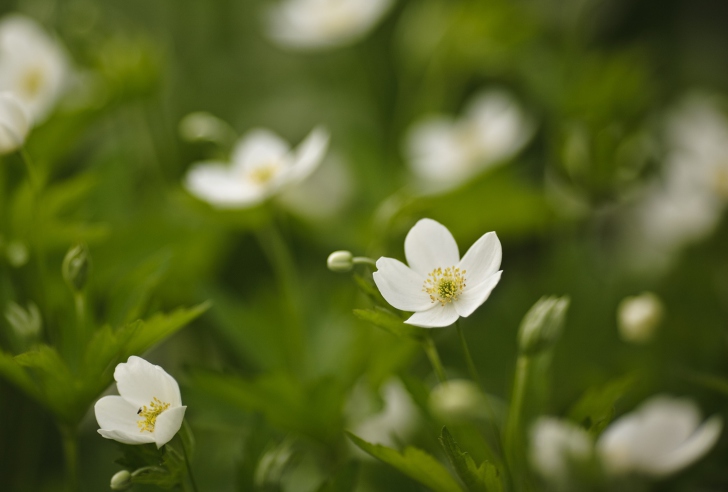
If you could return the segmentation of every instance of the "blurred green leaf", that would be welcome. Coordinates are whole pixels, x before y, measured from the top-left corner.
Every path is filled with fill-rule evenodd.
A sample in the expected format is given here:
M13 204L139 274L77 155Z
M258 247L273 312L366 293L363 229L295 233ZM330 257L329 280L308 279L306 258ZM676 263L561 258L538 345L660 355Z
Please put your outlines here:
M446 427L443 427L441 436L439 440L450 462L460 478L471 492L502 492L503 488L500 478L499 472L496 466L488 461L484 461L478 468L472 457L467 453L462 451L457 443Z
M348 432L348 437L361 449L376 458L391 466L436 492L462 492L462 488L442 464L426 452L413 447L408 447L401 453L393 449L380 445L371 444Z
M580 399L574 404L569 413L569 418L586 427L592 435L597 436L611 421L615 414L615 403L629 391L637 381L637 377L632 374L612 380L605 384L588 389Z
M419 341L424 340L426 333L424 329L403 323L401 319L390 311L379 307L372 309L356 309L352 312L359 319L366 321L399 337L413 339Z
M317 492L352 492L355 490L358 480L359 468L359 463L355 462L349 462L334 473L334 475L324 482Z

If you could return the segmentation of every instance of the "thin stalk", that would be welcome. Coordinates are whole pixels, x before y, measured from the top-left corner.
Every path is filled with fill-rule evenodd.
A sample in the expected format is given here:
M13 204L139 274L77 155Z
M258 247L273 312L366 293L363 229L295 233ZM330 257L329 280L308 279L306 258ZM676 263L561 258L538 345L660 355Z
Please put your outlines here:
M531 358L525 355L519 355L517 360L513 392L512 396L511 405L506 426L505 440L507 457L510 464L513 478L515 478L523 475L519 472L523 469L523 448L522 429L525 397L528 383L528 378L531 362Z
M199 492L194 477L191 467L188 455L184 441L184 440L180 435L180 440L186 467L192 488L194 492Z
M64 426L60 429L61 431L62 439L66 470L66 484L68 492L76 492L78 489L78 442L75 430Z
M354 265L366 265L374 269L376 269L376 261L370 258L366 257L355 257L351 260Z
M471 379L480 387L482 387L480 378L470 353L468 345L461 326L460 320L458 319L455 324L458 335L460 339L462 349L470 375Z
M422 342L423 348L435 371L439 382L442 383L446 382L446 378L443 366L436 346L431 336L428 333Z

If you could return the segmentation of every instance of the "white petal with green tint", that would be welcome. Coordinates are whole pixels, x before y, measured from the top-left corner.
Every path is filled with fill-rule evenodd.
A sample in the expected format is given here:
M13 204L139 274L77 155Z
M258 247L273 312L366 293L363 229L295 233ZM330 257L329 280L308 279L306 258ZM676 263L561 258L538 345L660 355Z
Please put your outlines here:
M434 269L440 267L444 268L458 265L460 258L457 243L447 228L441 224L431 219L421 219L410 230L405 239L405 255L408 265L416 272L424 276L428 275Z

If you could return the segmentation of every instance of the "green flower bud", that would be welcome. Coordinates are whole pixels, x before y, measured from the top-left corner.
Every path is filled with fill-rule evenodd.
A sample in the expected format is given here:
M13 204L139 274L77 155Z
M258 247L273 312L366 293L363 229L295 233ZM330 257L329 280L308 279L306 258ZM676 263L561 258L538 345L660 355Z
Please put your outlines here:
M129 489L132 485L132 476L130 472L126 470L122 470L113 475L111 479L110 486L111 490L117 491L121 491Z
M558 339L562 331L566 312L570 302L568 297L544 297L539 300L526 314L521 323L518 337L520 350L522 354L530 356L535 355L552 346Z
M441 420L448 423L478 420L484 420L488 418L488 407L489 403L485 394L480 390L476 384L470 381L461 379L454 379L440 384L431 391L428 404L431 412Z
M63 278L69 286L74 292L80 292L85 286L87 282L90 266L90 252L85 244L79 243L70 249L63 260L62 269Z
M347 251L335 251L328 256L327 263L328 269L335 272L347 272L352 270L354 265L352 252Z
M187 115L180 121L179 128L180 137L189 142L205 141L221 143L227 142L231 137L233 133L229 126L223 121L211 114L206 112L194 112Z

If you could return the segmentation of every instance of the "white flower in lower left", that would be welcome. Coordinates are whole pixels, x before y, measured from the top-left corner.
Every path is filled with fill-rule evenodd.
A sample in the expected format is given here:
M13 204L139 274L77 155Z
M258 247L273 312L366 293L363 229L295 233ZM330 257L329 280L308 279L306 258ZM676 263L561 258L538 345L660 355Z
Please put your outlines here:
M187 407L182 405L179 387L175 379L158 366L154 365L139 357L131 356L126 363L117 364L114 374L120 396L107 396L100 399L95 406L95 415L100 428L98 432L105 438L128 444L155 443L159 448L171 440L181 427Z

